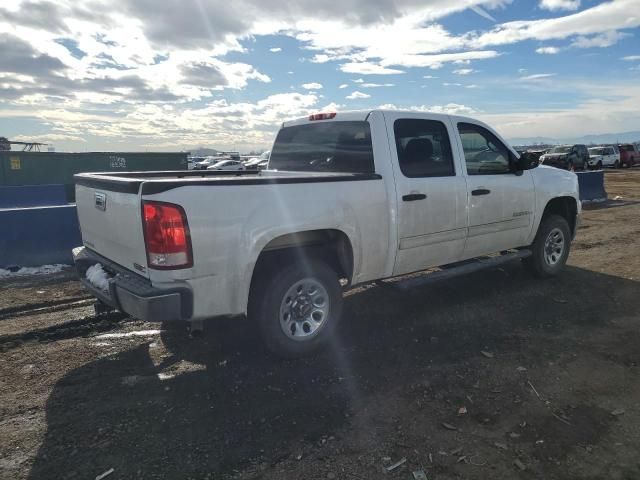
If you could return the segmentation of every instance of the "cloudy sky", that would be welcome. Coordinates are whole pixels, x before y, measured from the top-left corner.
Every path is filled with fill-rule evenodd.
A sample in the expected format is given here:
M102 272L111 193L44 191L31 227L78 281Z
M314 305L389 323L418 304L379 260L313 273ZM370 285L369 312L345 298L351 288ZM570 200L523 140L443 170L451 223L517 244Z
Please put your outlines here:
M540 136L561 137L640 130L640 0L229 0L3 0L0 4L0 136L53 143L58 150L181 150L204 146L245 150L268 147L281 120L323 110L347 110L386 107L467 114L487 120L508 138Z

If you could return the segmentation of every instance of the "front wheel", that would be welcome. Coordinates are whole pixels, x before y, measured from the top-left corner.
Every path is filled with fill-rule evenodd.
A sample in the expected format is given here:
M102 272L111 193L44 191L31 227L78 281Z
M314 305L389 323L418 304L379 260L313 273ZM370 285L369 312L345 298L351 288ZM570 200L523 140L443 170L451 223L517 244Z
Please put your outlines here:
M304 262L293 262L264 276L252 292L252 303L250 311L250 320L256 321L267 348L276 355L285 358L296 358L308 355L316 351L329 341L341 316L342 308L342 293L338 276L334 270L323 261L311 258Z
M565 266L570 250L571 235L569 225L564 217L557 215L550 215L543 218L533 243L531 246L532 255L525 259L525 265L531 270L533 274L539 277L550 277L558 275Z

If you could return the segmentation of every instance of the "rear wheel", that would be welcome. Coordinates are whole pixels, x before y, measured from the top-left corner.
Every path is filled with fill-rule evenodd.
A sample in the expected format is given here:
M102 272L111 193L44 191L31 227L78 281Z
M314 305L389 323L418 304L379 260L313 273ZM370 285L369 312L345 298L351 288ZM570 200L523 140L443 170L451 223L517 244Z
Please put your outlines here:
M531 270L533 274L539 277L551 277L559 274L566 264L570 249L571 235L569 225L564 217L557 215L548 215L542 219L541 223L533 243L531 246L532 255L525 260L525 265Z
M293 262L266 275L253 288L249 316L256 321L266 346L272 353L285 358L296 358L311 354L327 343L332 336L342 312L342 294L338 276L334 270L321 260L309 258L307 262Z
M602 161L598 161L596 167L599 170L601 170L603 167Z

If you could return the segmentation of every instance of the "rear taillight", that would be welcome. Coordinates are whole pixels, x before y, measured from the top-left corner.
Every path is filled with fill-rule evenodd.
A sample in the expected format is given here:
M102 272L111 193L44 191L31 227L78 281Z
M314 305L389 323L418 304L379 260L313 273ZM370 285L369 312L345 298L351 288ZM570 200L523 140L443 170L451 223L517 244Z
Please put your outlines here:
M184 210L178 205L163 202L143 201L142 211L143 215L143 226L148 265L151 269L171 269L188 268L193 265L193 259L189 228Z

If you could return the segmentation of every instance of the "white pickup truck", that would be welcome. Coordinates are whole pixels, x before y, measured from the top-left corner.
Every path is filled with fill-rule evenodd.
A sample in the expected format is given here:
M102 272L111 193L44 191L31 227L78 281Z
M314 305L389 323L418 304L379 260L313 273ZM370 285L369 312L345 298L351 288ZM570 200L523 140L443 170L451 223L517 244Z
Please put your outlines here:
M181 320L196 321L219 316L248 315L270 350L286 358L309 354L330 339L342 313L342 290L351 285L432 269L424 278L450 276L519 257L538 276L556 275L565 265L581 210L575 173L543 166L518 155L491 127L469 118L439 114L376 110L359 112L317 114L283 124L274 143L267 170L95 173L75 175L77 207L84 245L73 250L81 280L102 302L140 319L151 321Z

